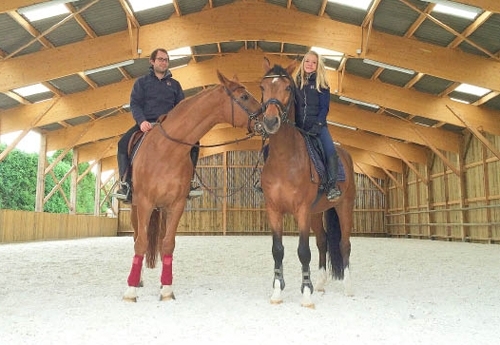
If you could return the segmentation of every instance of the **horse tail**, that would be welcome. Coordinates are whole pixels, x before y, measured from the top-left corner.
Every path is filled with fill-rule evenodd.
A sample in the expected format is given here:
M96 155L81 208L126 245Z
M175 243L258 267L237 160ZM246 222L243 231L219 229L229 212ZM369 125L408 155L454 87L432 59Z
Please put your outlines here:
M326 228L327 250L329 257L329 267L333 278L340 280L344 279L344 270L343 259L340 250L340 246L341 234L339 218L335 208L332 208L325 211Z
M148 247L146 253L146 266L149 268L154 268L156 265L159 249L158 247L159 243L159 236L161 232L158 227L164 222L161 222L161 214L158 209L154 209L151 215L147 233L148 241Z

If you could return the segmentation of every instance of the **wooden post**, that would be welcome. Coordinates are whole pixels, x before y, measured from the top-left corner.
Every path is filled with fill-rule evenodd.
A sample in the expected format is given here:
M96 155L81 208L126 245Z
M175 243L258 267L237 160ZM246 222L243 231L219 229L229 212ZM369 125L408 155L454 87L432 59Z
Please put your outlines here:
M40 134L40 145L38 162L37 173L36 199L35 204L35 212L43 212L44 207L45 179L45 174L47 147L47 142L45 134Z
M72 214L76 214L77 196L78 174L78 149L74 147L73 152L73 159L72 164L74 168L71 174L70 193L70 198L69 213Z
M228 153L229 152L225 151L222 153L223 163L222 169L223 171L223 196L227 195L228 187L227 189L228 184L227 169L227 157ZM225 198L222 198L222 227L223 235L227 235L227 197L223 197Z
M94 209L94 215L99 217L100 213L100 207L101 201L100 203L101 187L101 179L102 167L101 160L99 160L96 164L96 173L95 188Z

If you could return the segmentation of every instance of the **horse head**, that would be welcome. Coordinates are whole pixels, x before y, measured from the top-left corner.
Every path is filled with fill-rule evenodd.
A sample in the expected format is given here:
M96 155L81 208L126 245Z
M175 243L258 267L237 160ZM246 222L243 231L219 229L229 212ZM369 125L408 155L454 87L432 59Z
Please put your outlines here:
M243 120L247 122L247 130L250 132L256 132L260 134L262 125L261 127L258 117L262 112L262 108L261 104L246 88L243 84L241 84L236 76L231 80L226 77L219 71L217 71L218 78L223 88L232 100L231 107L231 124L234 126L239 126L238 120L235 116L239 116L240 110L242 110L248 118ZM234 110L233 102L239 106L239 109Z
M267 134L275 134L279 129L283 122L294 121L294 117L295 111L294 106L295 84L291 75L296 66L297 62L295 59L287 68L277 65L271 67L268 59L264 58L263 66L265 71L265 75L261 81L260 87L262 92L262 105L263 111L262 124L263 128Z

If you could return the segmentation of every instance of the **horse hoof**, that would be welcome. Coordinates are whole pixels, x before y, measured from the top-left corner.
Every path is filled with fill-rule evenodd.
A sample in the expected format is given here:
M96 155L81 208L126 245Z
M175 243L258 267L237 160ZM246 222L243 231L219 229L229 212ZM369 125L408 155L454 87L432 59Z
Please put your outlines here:
M307 286L305 286L303 290L302 297L303 295L302 299L301 306L306 307L311 309L315 309L315 306L311 298L312 293L311 292L311 288Z
M275 300L271 299L270 302L271 304L276 305L280 304L284 301L280 299L281 300Z
M166 301L175 300L175 297L173 293L171 294L166 296L160 295L160 301Z
M304 307L311 309L315 309L315 304L313 303L301 303L301 306Z
M166 301L175 300L175 298L172 287L171 285L165 285L161 287L160 296L160 301Z
M130 286L129 286L124 294L122 299L125 301L130 302L137 302L137 298L136 287Z

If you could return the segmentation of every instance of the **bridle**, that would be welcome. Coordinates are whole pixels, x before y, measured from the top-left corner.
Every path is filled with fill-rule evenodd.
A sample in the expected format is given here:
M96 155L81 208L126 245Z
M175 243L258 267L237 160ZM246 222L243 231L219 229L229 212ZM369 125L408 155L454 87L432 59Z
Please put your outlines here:
M286 105L286 106L279 100L276 98L269 98L266 102L262 104L262 111L264 114L264 118L268 106L272 104L276 106L280 114L280 119L282 123L292 123L292 121L288 118L289 112L293 102L294 102L295 86L294 82L291 77L287 74L270 74L272 75L267 75L263 77L263 79L272 78L283 78L287 79L290 83L290 96ZM262 98L261 103L264 102Z
M255 136L256 134L261 135L265 132L262 125L258 119L258 116L262 113L263 109L262 107L255 112L251 112L247 107L234 96L234 91L235 91L241 88L245 89L244 86L237 86L234 90L230 90L227 86L223 85L224 89L227 94L232 100L231 105L231 112L232 126L235 127L234 122L234 102L248 115L248 121L247 128L248 134L243 138L236 139L229 141L217 144L208 145L192 144L172 137L166 132L161 123L157 123L154 125L158 125L163 136L172 141L181 144L193 147L209 148L227 145L236 143L247 140ZM250 126L252 121L256 121L253 132Z
M248 120L247 129L249 133L253 131L250 127L250 125L252 120L256 121L258 124L258 116L262 113L263 109L261 108L257 111L256 112L252 112L234 96L234 91L241 88L246 89L242 86L238 86L235 90L231 91L228 87L224 85L224 89L229 96L232 100L231 104L231 108L232 124L234 128L234 103L238 104L247 114L248 116Z

